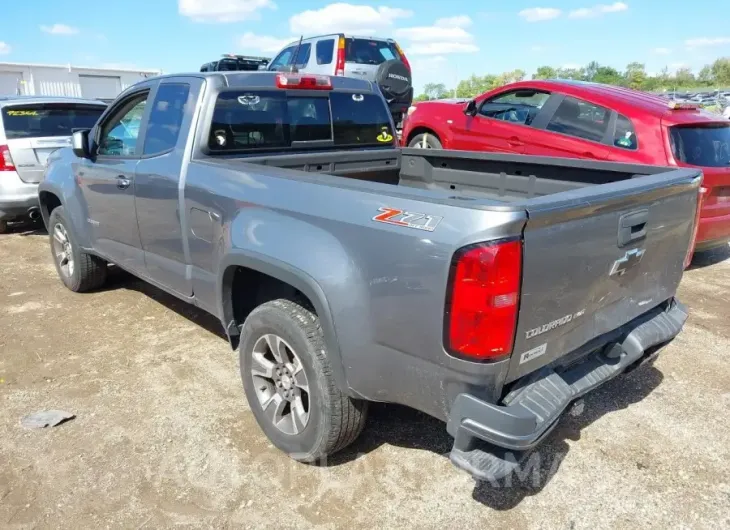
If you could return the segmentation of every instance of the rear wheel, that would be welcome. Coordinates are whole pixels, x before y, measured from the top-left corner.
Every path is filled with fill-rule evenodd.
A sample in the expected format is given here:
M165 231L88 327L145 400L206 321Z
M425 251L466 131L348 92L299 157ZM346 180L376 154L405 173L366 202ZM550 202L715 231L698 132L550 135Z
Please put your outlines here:
M244 323L239 353L241 375L246 396L252 411L260 427L276 447L290 455L293 459L306 462L318 461L352 443L362 431L366 418L367 402L350 398L341 392L334 381L318 316L302 305L292 300L278 299L261 305L250 314Z
M443 148L441 143L437 136L432 133L421 133L412 138L408 146L414 148L437 149L441 149Z
M107 263L99 257L82 252L77 243L70 229L70 225L65 216L65 210L61 205L53 210L50 216L48 225L52 254L58 275L66 287L75 292L82 292L101 287L105 283L107 275Z
M0 220L0 234L3 234L8 232L8 224L6 220Z

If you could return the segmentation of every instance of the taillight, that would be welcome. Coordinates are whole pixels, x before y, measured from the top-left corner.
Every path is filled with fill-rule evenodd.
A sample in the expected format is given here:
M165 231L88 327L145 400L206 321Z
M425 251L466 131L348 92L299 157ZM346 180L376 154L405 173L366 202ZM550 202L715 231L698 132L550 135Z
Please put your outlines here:
M410 64L403 51L397 43L395 43L396 50L398 51L401 60L408 69L411 72L411 68Z
M706 187L700 186L698 193L698 203L694 219L694 223L691 241L684 263L684 269L690 266L693 257L696 244L696 240L699 227L701 212L708 190Z
M0 145L0 171L16 171L9 149L8 145Z
M463 248L454 255L451 268L445 315L445 346L450 353L476 361L494 361L508 356L512 353L518 314L522 259L522 244L519 239L489 243L483 243Z
M336 61L335 76L345 76L345 37L339 37L337 50Z
M331 90L332 88L331 80L329 76L317 75L287 74L281 73L276 76L276 85L278 88L291 89L318 90Z

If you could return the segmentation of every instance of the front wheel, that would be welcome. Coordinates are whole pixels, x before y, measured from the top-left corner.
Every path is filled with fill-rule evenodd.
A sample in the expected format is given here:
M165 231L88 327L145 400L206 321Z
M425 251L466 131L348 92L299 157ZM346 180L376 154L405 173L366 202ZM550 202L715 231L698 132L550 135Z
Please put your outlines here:
M6 220L0 220L0 234L3 234L8 232L8 224Z
M443 148L441 143L437 136L432 133L421 133L412 138L408 145L410 147L414 148L437 149L441 149Z
M107 265L105 261L98 257L83 252L79 247L70 229L70 225L65 216L65 209L60 206L53 210L50 215L48 225L51 248L54 261L58 275L67 288L75 292L82 292L101 287L105 283L107 275Z
M341 392L334 381L321 327L317 315L302 305L292 300L278 299L261 305L250 314L244 323L239 353L241 375L247 400L259 425L274 445L294 459L305 462L316 462L346 447L358 437L364 426L368 402L352 399Z

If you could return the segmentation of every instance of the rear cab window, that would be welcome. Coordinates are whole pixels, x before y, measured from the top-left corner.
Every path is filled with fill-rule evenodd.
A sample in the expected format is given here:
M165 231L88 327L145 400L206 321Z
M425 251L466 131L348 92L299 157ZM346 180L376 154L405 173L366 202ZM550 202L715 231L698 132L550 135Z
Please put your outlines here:
M66 103L44 103L6 106L2 110L2 119L6 139L10 140L25 138L52 137L64 137L71 136L74 130L92 128L106 107L86 104Z
M677 161L695 166L714 167L730 167L730 122L726 123L717 122L704 124L676 125L669 128L670 144L674 157Z
M391 117L380 96L372 93L340 92L303 93L292 96L292 91L276 90L253 91L236 89L221 92L216 100L208 141L209 154L238 154L307 150L322 148L394 147L396 141L391 126Z
M403 60L394 42L375 39L351 38L345 38L345 59L346 63L378 65L389 60L398 59Z

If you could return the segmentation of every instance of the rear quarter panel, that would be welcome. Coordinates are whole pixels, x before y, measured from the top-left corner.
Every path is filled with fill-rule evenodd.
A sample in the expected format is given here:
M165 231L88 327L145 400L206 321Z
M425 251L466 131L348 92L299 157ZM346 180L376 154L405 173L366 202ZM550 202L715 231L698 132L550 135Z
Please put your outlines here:
M443 320L447 281L451 257L456 249L469 243L519 234L524 223L524 212L499 212L464 208L446 196L434 201L434 192L408 189L404 194L392 186L361 182L355 184L341 178L242 164L239 172L193 162L188 173L187 207L208 208L203 195L195 188L214 185L220 192L215 200L223 218L216 245L217 267L232 253L281 264L319 287L331 317L335 343L327 344L330 350L339 350L349 392L373 400L406 404L443 419L451 401L463 388L464 381L472 381L482 395L488 391L491 398L504 376L506 364L485 366L450 358L443 349ZM373 221L383 208L394 208L443 218L432 232ZM448 374L454 371L462 373L458 378Z

